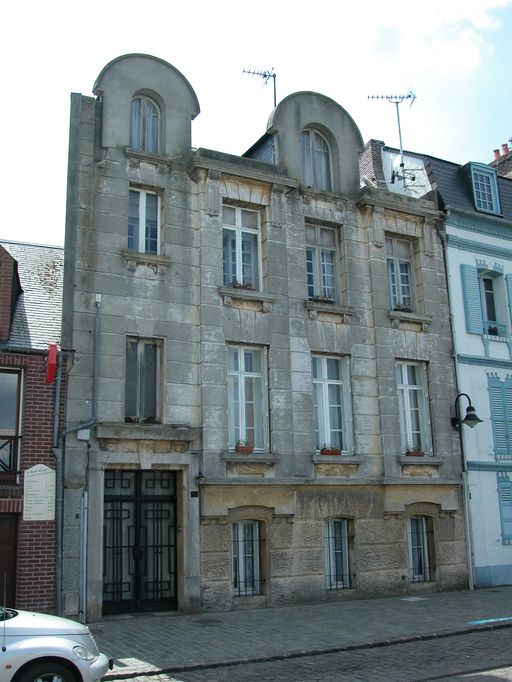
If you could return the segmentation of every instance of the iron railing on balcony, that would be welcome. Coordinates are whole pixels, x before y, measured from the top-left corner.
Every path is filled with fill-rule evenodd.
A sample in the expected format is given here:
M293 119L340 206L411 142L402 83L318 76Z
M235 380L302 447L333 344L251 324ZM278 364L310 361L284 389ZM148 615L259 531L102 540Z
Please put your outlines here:
M0 474L15 474L18 470L18 461L19 445L21 438L20 436L6 436L0 435Z
M484 320L483 322L484 330L484 334L491 336L503 337L507 336L507 326L502 324L498 324L498 323L494 321Z

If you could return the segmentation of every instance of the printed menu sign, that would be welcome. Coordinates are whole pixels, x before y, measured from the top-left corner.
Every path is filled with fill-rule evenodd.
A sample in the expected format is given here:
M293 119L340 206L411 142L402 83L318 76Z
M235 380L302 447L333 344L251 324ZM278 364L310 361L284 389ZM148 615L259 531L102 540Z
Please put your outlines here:
M55 471L44 465L40 464L32 467L25 471L24 476L24 494L23 519L30 521L55 520Z

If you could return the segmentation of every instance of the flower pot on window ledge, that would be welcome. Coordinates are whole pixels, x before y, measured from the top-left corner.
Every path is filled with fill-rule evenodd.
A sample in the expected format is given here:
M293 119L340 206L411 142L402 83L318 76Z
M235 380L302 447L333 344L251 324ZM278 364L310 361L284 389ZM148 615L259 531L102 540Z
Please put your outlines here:
M240 282L236 280L233 280L231 284L231 288L244 289L253 291L256 289L255 288L250 280L244 283Z
M408 306L404 304L396 304L393 309L394 311L398 312L411 313L412 311L411 307Z
M340 456L341 454L341 449L332 447L330 446L325 446L320 449L320 453L321 455L330 456Z
M254 448L253 444L245 441L238 441L235 445L235 452L242 454L250 454L253 452Z
M423 451L419 450L409 450L405 452L406 457L407 456L420 457L424 456L425 453Z
M334 304L334 299L322 296L314 296L310 299L314 302L321 303Z

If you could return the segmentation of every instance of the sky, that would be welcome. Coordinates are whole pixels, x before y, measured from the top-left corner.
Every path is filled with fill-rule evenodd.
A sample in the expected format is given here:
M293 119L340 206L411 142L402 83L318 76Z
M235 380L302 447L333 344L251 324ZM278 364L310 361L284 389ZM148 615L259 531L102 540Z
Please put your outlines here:
M189 80L197 95L202 111L192 124L192 145L241 155L264 133L273 105L272 81L243 73L244 69L275 70L278 101L295 91L312 90L334 98L353 117L365 141L374 137L393 147L399 144L395 105L385 100L369 99L368 95L416 94L412 107L408 99L399 106L404 148L461 163L470 161L491 162L494 150L511 138L512 0L366 0L352 3L342 0L259 0L256 4L241 0L192 0L188 3L162 0L144 3L127 0L89 0L85 3L30 0L19 0L3 4L0 49L4 106L0 107L0 122L4 131L1 182L4 192L0 239L57 245L64 245L65 206L70 94L75 91L91 97L93 85L102 68L114 58L127 53L149 53L170 62Z

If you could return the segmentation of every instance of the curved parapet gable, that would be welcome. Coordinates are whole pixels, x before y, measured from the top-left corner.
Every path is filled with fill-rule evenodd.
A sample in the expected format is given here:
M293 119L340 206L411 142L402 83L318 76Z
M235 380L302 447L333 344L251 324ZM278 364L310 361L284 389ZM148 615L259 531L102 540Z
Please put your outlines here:
M171 157L182 156L190 153L191 141L191 122L200 111L198 100L192 86L180 72L164 60L146 54L128 54L115 59L103 68L94 85L93 93L102 100L102 147L131 147L130 122L132 99L142 97L156 104L158 115L158 145L156 151L159 155Z
M300 92L287 96L273 111L268 122L267 132L274 137L276 153L276 162L285 167L289 175L300 178L302 187L320 191L329 191L355 197L359 189L359 156L364 146L360 131L350 115L338 104L330 98L315 92ZM316 180L310 169L305 170L305 158L316 155L318 159L322 159L323 168L316 169L321 177Z

